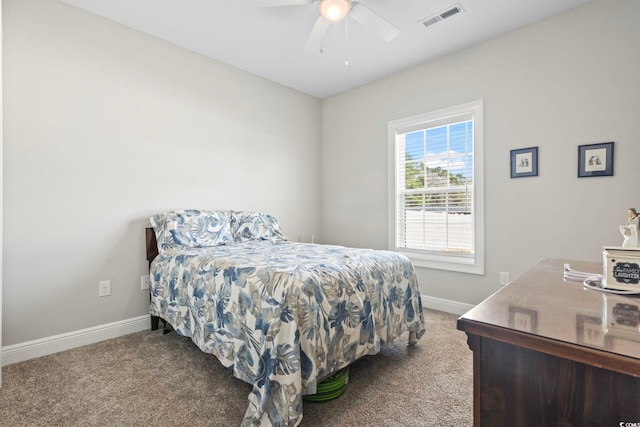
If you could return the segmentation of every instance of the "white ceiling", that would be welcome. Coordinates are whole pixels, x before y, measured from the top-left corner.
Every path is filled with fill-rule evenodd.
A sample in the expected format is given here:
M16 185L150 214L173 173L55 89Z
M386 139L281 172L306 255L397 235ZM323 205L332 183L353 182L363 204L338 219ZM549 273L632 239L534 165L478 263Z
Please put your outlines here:
M400 29L400 35L387 43L352 19L332 24L323 40L324 53L303 54L302 50L318 15L317 2L305 5L277 7L260 7L262 0L60 0L66 3L257 75L319 98L331 96L519 28L586 3L592 0L360 0L361 3ZM465 11L427 28L419 21L457 4Z

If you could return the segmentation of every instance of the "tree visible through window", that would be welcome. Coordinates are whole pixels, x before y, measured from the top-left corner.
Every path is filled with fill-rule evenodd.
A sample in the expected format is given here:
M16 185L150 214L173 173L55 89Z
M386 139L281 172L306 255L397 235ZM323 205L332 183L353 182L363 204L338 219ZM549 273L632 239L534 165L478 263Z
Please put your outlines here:
M471 224L473 180L473 121L467 121L458 123L397 135L399 155L405 154L405 176L399 175L400 193L404 193L401 207L404 215L405 226L400 231L404 234L398 236L400 246L407 248L465 253L469 254L472 250L472 228Z
M426 266L434 266L438 268L448 268L443 263L453 263L468 266L451 268L457 270L475 272L482 272L484 268L477 263L483 260L478 238L481 223L478 219L478 206L482 206L478 193L478 169L478 140L477 129L481 129L477 122L481 119L481 102L390 123L390 133L394 159L392 179L394 191L392 232L394 249L408 254Z

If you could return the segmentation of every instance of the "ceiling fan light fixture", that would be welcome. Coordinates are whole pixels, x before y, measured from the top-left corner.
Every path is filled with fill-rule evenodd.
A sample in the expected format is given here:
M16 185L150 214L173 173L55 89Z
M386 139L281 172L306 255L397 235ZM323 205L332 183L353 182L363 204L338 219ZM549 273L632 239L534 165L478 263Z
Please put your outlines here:
M320 0L319 6L320 14L326 19L332 22L337 22L345 18L349 12L351 8L351 4L349 0Z

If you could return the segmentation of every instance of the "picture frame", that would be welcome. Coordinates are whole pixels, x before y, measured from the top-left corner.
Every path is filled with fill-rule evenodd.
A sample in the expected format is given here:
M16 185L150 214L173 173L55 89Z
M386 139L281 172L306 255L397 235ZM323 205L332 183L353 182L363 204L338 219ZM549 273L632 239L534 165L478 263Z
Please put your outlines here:
M602 323L602 318L598 317L578 314L576 316L576 340L578 344L603 348L607 347L606 335Z
M606 143L587 144L578 146L578 177L613 176L614 170L614 142L604 142Z
M538 176L538 147L527 147L529 148L515 149L510 151L511 157L511 178Z
M509 308L509 326L514 329L530 333L537 333L538 319L538 311L511 305Z

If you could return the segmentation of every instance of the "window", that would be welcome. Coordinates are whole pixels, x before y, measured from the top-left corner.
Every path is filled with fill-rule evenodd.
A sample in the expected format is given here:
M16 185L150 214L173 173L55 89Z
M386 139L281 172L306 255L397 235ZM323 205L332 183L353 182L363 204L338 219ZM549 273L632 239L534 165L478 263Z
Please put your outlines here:
M389 247L408 256L416 266L480 274L484 274L482 135L482 100L471 103L389 122L389 186L390 202Z

